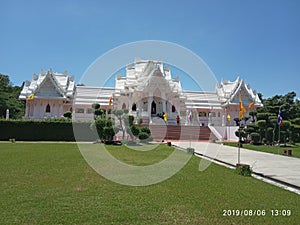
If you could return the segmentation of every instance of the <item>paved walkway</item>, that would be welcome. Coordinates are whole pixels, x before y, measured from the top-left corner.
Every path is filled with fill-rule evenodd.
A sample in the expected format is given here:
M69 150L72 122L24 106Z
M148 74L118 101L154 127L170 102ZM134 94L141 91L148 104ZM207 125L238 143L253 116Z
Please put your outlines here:
M296 186L300 189L300 159L286 156L267 153L254 151L241 148L240 155L241 163L248 164L252 167L253 171L261 174L268 177ZM232 165L236 165L237 161L238 149L237 147L232 147L219 144L210 143L206 142L175 142L171 144L184 148L190 147L194 148L196 152L203 155Z

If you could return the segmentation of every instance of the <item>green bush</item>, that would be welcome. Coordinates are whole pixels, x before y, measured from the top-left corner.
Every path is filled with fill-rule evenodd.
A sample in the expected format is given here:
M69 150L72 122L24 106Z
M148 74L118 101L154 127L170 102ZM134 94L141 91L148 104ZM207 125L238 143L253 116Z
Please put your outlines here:
M269 116L273 115L269 113L257 113L256 118L257 116L257 120L264 120L268 121L269 117Z
M255 122L255 117L257 114L257 112L255 111L250 111L249 114L252 118L252 122Z
M150 127L144 126L142 127L141 128L141 132L146 133L149 135L151 134L151 132L149 128Z
M292 144L293 142L293 144L297 142L300 142L300 126L298 125L291 125L290 130L291 130L290 135L290 140Z
M113 112L111 113L118 117L122 116L124 114L124 110L120 109L114 109L110 112Z
M254 129L255 131L256 132L257 132L259 128L257 124L256 123L252 123L248 125L247 124L247 128L251 128L250 127Z
M143 119L141 118L139 118L138 123L139 125L143 123Z
M257 124L260 129L264 129L265 128L267 123L266 120L259 120L258 119Z
M140 132L138 136L142 143L143 142L147 142L148 140L147 139L151 136L149 134L144 132Z
M72 112L68 111L63 114L63 115L65 118L72 119Z
M96 109L95 111L94 109L94 115L98 116L102 116L104 113L104 111L100 109Z
M236 173L243 176L251 176L252 172L252 171L249 165L245 164L241 164L237 165L236 169Z
M280 129L282 130L286 130L285 131L289 129L291 125L291 122L289 121L284 121L286 120L282 121L282 125Z
M266 133L266 141L270 143L273 142L273 136L274 132L273 134L274 128L270 127L268 127Z
M239 137L241 136L241 138L247 138L247 132L244 131L244 129L240 128L240 130L236 131L235 134L238 138Z
M259 144L260 136L260 134L258 133L254 133L256 132L250 134L251 138L251 139L253 142L253 144Z
M98 134L98 137L102 140L104 140L104 135L103 130L106 125L107 121L107 119L105 118L99 118L94 121L96 122L92 122L91 127L91 128L96 130ZM94 127L93 125L94 123Z
M249 134L255 132L255 129L252 127L247 126L247 128L245 128L245 132Z
M134 117L135 116L130 115L128 116L129 126L132 126L133 125Z
M278 120L278 118L274 119L270 119L269 122L269 123L271 126L275 126L277 124Z
M292 120L292 122L293 124L300 125L300 118L296 118Z
M234 118L235 123L236 121L236 126L239 126L240 120L239 118Z
M95 103L93 105L92 103L92 108L95 110L100 109L100 104L96 103Z
M103 128L103 134L106 142L107 141L113 141L113 138L115 134L115 131L113 127L111 126L107 126Z
M106 126L110 127L113 126L114 122L115 121L111 118L107 118L109 119L106 119Z
M141 130L137 127L138 126L132 125L130 128L132 135L136 137L139 135L140 131Z
M34 120L0 120L0 140L5 140L14 139L17 141L75 141L73 129L76 129L77 137L77 141L91 141L95 140L97 136L96 132L90 129L90 122L72 122L66 119L58 121L45 120L41 121Z

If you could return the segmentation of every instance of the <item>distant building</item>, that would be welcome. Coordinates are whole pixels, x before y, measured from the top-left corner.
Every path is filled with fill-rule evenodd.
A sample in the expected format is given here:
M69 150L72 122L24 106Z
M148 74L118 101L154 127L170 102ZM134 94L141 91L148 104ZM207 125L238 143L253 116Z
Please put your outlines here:
M233 82L225 80L216 84L215 91L192 91L182 90L180 78L172 78L170 68L159 61L136 59L134 63L126 66L126 76L117 75L115 79L115 87L104 87L76 86L74 76L70 77L68 72L58 73L54 73L51 68L48 72L41 70L39 75L34 74L31 81L25 81L24 87L20 94L19 98L26 101L26 112L24 118L29 119L37 119L62 117L64 112L68 111L72 111L73 119L78 120L92 120L93 116L92 103L100 103L101 109L105 109L107 113L111 108L128 109L130 114L143 119L144 123L160 123L161 119L159 117L163 112L168 114L168 124L176 124L176 116L181 115L181 123L202 126L213 125L218 126L235 125L234 118L238 117L239 113L239 95L241 94L244 105L248 112L262 106L262 104L256 92L239 77ZM253 102L253 107L248 110L248 105ZM229 113L231 121L227 120Z

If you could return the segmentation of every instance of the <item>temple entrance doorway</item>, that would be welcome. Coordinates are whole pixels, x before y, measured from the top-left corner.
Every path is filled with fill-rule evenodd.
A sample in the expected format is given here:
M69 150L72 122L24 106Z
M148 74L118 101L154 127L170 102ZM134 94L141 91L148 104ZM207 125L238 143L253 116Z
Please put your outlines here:
M156 103L153 101L152 100L151 107L151 114L157 115L156 114Z

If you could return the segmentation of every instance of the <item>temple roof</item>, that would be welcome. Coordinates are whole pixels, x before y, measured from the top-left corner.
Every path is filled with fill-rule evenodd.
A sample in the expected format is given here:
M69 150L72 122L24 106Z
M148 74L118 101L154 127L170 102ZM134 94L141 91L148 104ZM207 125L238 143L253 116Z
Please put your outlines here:
M204 91L183 91L181 85L179 78L172 78L170 68L163 65L162 61L146 60L136 58L134 64L127 65L126 70L126 76L117 75L116 80L115 87L102 87L80 86L75 86L75 80L73 76L69 77L68 72L58 73L54 73L51 68L47 73L42 69L39 75L33 74L32 81L26 81L20 94L19 98L24 100L32 94L37 98L62 98L71 100L75 105L90 105L94 103L99 103L102 105L108 105L110 97L126 96L131 93L145 94L153 92L158 89L161 93L170 94L184 100L186 108L213 108L218 109L228 105L235 105L239 104L239 94L241 93L243 97L243 104L249 104L254 101L256 107L261 107L262 103L259 98L257 93L239 77L234 81L230 81L222 79L221 83L217 83L215 90L210 92Z
M98 103L102 106L105 105L109 105L109 101L110 97L112 97L115 91L115 89L113 88L109 88L85 86L77 86L76 89L73 104L78 105L90 105L90 106L94 103Z
M178 78L171 78L171 72L169 67L164 65L161 61L148 60L144 60L136 58L134 63L127 65L126 70L126 74L125 78L120 75L116 75L116 84L115 88L121 91L130 92L137 91L141 91L145 90L149 86L153 79L161 79L160 84L166 84L165 86L172 92L182 93L182 89L180 81Z
M35 98L52 97L58 98L59 97L64 98L68 98L73 97L74 90L75 86L75 80L73 76L71 77L68 76L68 72L66 71L62 73L54 73L51 68L50 70L46 72L42 69L39 75L33 73L32 81L26 80L22 90L19 97L21 99L25 99L34 93ZM51 96L51 90L53 93Z
M221 99L222 97L225 101L223 103L224 105L233 104L238 104L239 102L239 96L238 98L239 93L241 93L244 99L242 100L247 104L254 102L256 106L262 106L262 103L258 96L257 92L254 89L253 91L250 85L245 83L246 82L239 77L238 76L236 80L232 82L224 79L222 79L221 83L216 85L216 93L219 97Z

